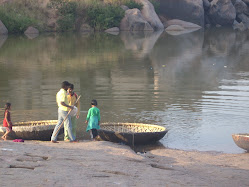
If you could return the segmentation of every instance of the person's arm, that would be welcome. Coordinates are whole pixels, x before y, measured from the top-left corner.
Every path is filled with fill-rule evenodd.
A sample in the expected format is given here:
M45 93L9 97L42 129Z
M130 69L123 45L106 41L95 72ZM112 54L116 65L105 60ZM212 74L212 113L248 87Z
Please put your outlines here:
M63 106L64 106L68 108L73 109L73 106L70 106L65 103L66 102L64 102L59 103Z
M88 123L91 113L91 109L89 109L88 112L87 117L85 123Z

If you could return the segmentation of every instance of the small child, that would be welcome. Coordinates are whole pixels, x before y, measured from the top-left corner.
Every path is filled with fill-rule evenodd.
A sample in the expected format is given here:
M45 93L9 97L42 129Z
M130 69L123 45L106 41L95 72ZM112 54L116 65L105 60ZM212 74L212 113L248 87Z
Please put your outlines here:
M7 140L7 136L12 130L12 124L10 114L11 107L11 103L6 103L5 106L4 118L3 123L3 127L6 127L6 130L5 134L1 137L3 140Z
M100 129L100 110L95 106L97 106L97 102L96 100L92 100L91 103L91 107L88 111L87 117L85 123L88 123L86 131L88 132L90 130L91 139L94 141L96 141L96 138L98 135L97 129Z

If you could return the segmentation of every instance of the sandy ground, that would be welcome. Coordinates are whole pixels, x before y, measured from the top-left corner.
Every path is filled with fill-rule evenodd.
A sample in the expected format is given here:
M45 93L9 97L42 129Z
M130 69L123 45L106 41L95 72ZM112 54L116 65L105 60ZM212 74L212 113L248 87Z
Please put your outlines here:
M69 143L61 142L57 144L53 144L49 142L33 141L26 141L23 143L17 143L10 141L0 141L0 186L47 186L145 186L249 186L249 153L237 154L227 154L202 152L186 151L167 149L159 149L149 151L143 154L134 152L130 147L109 142L95 142L85 141L77 143Z

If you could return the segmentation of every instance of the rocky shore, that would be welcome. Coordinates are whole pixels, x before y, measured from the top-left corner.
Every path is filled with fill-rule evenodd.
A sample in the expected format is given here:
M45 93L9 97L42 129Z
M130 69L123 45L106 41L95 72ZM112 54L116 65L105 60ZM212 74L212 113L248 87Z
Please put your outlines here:
M248 153L240 154L225 154L213 152L203 152L175 150L167 148L151 150L145 153L136 153L127 146L116 144L109 142L95 142L85 141L77 143L69 143L61 142L58 144L51 144L50 142L32 141L26 141L23 143L15 143L11 141L0 141L0 182L1 186L100 186L242 186L248 186L249 162Z
M249 0L153 0L156 2L160 3L159 10L160 10L157 14L154 7L150 0L135 0L133 1L142 6L141 11L137 8L128 8L128 6L122 5L118 8L122 8L124 12L124 16L116 27L104 29L107 32L113 34L117 34L121 31L128 31L132 32L143 31L147 31L152 32L165 29L169 32L176 31L184 33L190 31L194 31L202 28L219 27L231 27L235 30L244 31L249 29ZM60 11L63 13L60 13L59 5L53 7L51 4L52 0L49 0L41 2L37 5L41 10L46 18L44 18L45 22L42 32L60 32L64 30L59 27L59 23L64 24L63 26L70 31L84 32L93 32L101 28L95 28L91 26L93 20L89 21L86 14L83 10L76 13L70 11L70 14L64 15L66 11ZM37 28L31 24L23 31L27 36L35 36L39 34L39 28ZM0 34L4 35L8 34L8 29L0 19ZM0 1L0 5L3 6L9 3L8 6L12 6L13 1L6 0L4 1ZM65 23L61 21L63 16L72 18L73 22L68 24L68 20L63 20ZM70 5L69 8L74 7ZM77 13L77 17L73 18L76 15Z

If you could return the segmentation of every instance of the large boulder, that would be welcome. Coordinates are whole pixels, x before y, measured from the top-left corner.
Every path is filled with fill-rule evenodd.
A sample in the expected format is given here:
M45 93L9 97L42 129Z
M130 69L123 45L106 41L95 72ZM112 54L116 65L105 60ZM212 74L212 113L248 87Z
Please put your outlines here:
M245 25L241 22L239 23L235 20L233 24L233 28L234 30L245 31L246 29Z
M120 30L123 31L152 31L154 30L151 26L145 19L142 14L140 10L135 8L136 9L130 9L125 11L125 15L123 19L121 21L120 26Z
M234 5L234 6L236 10L236 14L241 14L247 12L248 8L246 4L241 0L236 0L235 4Z
M232 3L231 0L212 0L210 8L208 12L208 17L209 17L212 24L214 25L229 26L233 25L233 23L236 17L236 12L235 8Z
M164 27L161 21L156 13L153 5L147 0L136 0L137 2L142 4L143 5L142 12L141 10L143 17L144 15L145 20L148 21L155 31L156 30L160 30L164 29Z
M203 0L203 6L205 10L208 10L210 7L211 6L209 0Z
M249 30L249 17L244 14L239 14L237 17L238 20L243 23L247 30L248 28Z
M243 2L245 2L248 6L249 4L249 0L243 0Z
M171 19L178 19L194 23L199 25L203 27L204 25L204 14L203 1L201 0L160 0L160 11L162 14L162 15Z
M34 34L39 34L39 31L35 28L31 26L29 26L24 33L25 35Z
M39 31L35 28L31 26L29 26L24 33L29 39L33 39L39 36Z
M170 26L171 25L178 25L186 29L187 27L187 29L196 28L200 29L202 27L196 24L180 20L176 19L171 19L173 20L169 20L165 22L165 26L166 28Z
M200 29L201 28L185 28L179 25L171 25L165 29L166 32L171 35L179 35L193 32Z
M0 21L0 35L3 35L8 34L8 31L4 24L3 24L1 20Z

